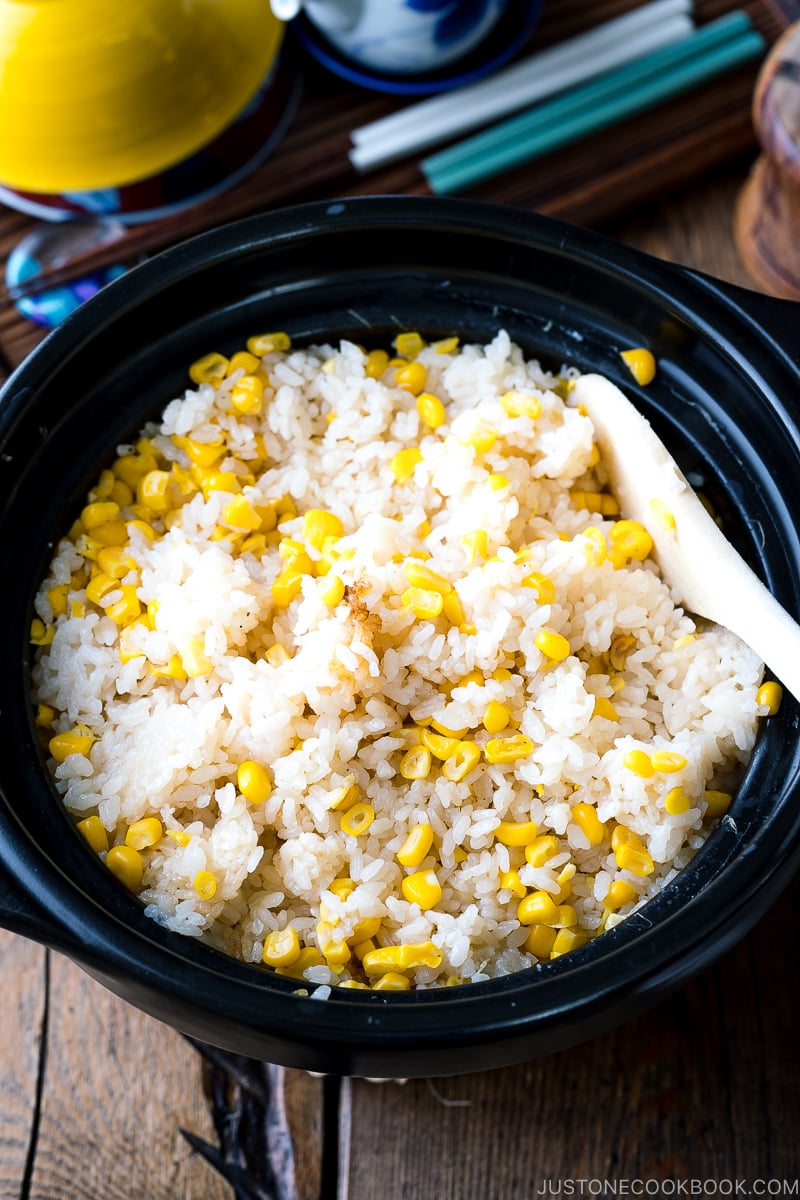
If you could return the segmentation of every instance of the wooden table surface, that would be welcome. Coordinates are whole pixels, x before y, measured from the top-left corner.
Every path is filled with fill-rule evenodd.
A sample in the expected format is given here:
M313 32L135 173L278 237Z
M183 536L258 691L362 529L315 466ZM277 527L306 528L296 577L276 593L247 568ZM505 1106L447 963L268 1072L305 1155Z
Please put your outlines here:
M111 995L63 957L10 934L0 934L0 1200L266 1200L435 1200L527 1200L538 1195L800 1195L800 1050L798 929L800 925L800 883L795 881L765 919L734 950L650 1013L584 1046L511 1069L468 1076L403 1083L326 1079L202 1053L178 1034ZM693 186L602 228L622 242L747 286L731 237L731 212L754 150ZM265 1156L270 1139L268 1114L285 1117L294 1141L292 1180L272 1177Z

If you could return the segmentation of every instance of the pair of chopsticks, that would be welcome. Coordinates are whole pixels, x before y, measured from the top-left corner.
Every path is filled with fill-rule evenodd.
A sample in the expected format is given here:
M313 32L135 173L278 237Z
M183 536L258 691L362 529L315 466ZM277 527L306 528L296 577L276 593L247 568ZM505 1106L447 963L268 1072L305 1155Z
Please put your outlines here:
M419 166L434 194L450 194L493 177L510 168L532 160L649 109L720 74L761 56L766 49L765 40L753 28L745 13L734 12L697 29L669 45L645 55L598 78L422 160Z
M358 171L367 171L465 134L558 93L565 91L687 35L693 29L692 0L654 0L527 58L476 83L425 100L351 131L350 161Z

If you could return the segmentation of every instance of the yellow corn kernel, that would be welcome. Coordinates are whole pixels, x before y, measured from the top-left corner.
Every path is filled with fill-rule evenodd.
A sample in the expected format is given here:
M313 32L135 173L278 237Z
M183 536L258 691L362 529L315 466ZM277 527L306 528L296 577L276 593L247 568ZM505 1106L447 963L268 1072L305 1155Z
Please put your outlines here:
M394 946L380 947L366 954L363 959L363 967L368 975L383 975L396 971L403 971L426 967L438 968L441 964L442 954L432 941L421 943L407 943Z
M433 732L428 729L423 729L420 736L422 745L434 756L444 762L454 753L459 743L458 738Z
M352 935L347 939L355 951L356 947L364 947L361 957L368 951L364 944L371 942L371 940L378 932L382 923L382 917L363 918L354 927ZM374 943L369 948L374 948Z
M665 774L675 773L682 770L688 765L688 761L684 756L673 751L665 750L655 750L650 757L652 765L655 771Z
M477 454L486 454L493 448L497 439L497 430L483 422L478 422L466 437L460 439L463 445L472 447Z
M478 557L486 557L488 548L488 533L484 530L476 530L467 534L462 537L462 543L466 548L468 555L468 562L471 567L477 561Z
M104 547L121 547L127 543L128 539L127 526L125 520L117 519L98 526L92 530L91 539L97 548L95 558L98 558Z
M409 780L415 780L427 778L431 769L431 752L427 747L419 745L411 748L404 754L400 764L400 773L403 778Z
M606 826L599 820L595 807L590 804L581 802L572 807L571 812L572 819L582 831L592 845L600 845L607 833Z
M460 782L473 770L480 760L481 754L480 750L474 742L468 741L459 741L455 751L444 762L442 766L442 775L451 782Z
M651 498L648 503L649 508L653 519L659 527L666 531L674 529L676 524L674 515L669 509L664 501L659 498Z
M524 847L529 845L537 839L537 825L534 821L516 822L501 821L494 832L496 840L504 845L514 847Z
M238 370L244 370L246 374L252 374L258 370L261 366L260 359L253 354L247 351L237 351L231 357L228 365L227 372L228 377Z
M81 512L81 519L87 532L93 530L109 521L113 521L119 514L120 509L116 503L109 501L97 501L87 505Z
M189 375L193 382L199 385L208 383L216 386L225 378L229 365L229 360L224 356L215 352L211 352L192 363L189 369Z
M163 836L163 827L161 821L155 817L147 817L133 822L128 828L125 838L125 845L137 850L141 850L157 844Z
M250 531L251 532L259 529L261 524L261 518L251 503L243 495L238 495L223 508L222 515L223 521L234 529Z
M119 625L127 625L141 615L142 607L133 585L122 585L119 589L122 594L120 598L104 609L105 615Z
M65 615L67 611L67 598L69 590L69 584L62 584L48 589L47 596L54 617Z
M264 391L264 384L261 378L255 374L245 374L232 387L230 393L231 407L238 413L245 416L259 414L262 408Z
M433 620L442 613L443 605L443 597L440 592L422 588L412 587L402 593L401 598L402 606L411 610L416 618L422 620Z
M595 697L593 712L593 716L598 716L604 719L614 722L619 722L619 714L611 701L603 697Z
M303 536L306 542L317 550L322 550L325 543L326 538L340 538L344 532L344 525L340 518L333 513L322 509L310 509L303 516Z
M443 402L436 396L429 392L421 392L417 398L417 409L423 422L432 429L436 429L443 425L446 419L446 412Z
M103 574L115 580L119 580L136 568L137 564L128 551L121 547L104 547L98 554L97 564Z
M554 835L539 835L532 842L525 846L525 859L531 866L538 868L542 866L559 851L559 841Z
M408 392L417 397L424 389L427 378L427 368L421 363L413 361L397 367L395 371L395 385Z
M287 649L279 643L276 643L265 651L264 656L265 660L274 668L280 667L290 660L291 656Z
M540 959L548 959L550 955L557 936L557 931L553 928L543 924L533 924L530 929L528 936L522 948Z
M170 507L171 501L170 493L172 481L172 477L167 471L156 469L149 472L139 480L136 490L136 502L152 512L163 513Z
M653 546L652 538L645 528L638 522L630 520L620 520L613 524L610 531L610 536L613 548L613 552L611 556L615 566L621 565L627 557L642 562L651 553Z
M40 703L36 705L35 720L36 727L42 728L46 728L51 725L56 716L56 710L50 705Z
M158 536L152 526L148 522L138 519L134 519L126 523L126 527L130 536L130 530L134 530L142 535L148 540L152 542L156 540Z
M551 960L579 948L590 940L590 935L584 931L571 928L559 928L550 953Z
M510 891L513 895L519 899L523 898L526 894L527 890L516 870L511 869L501 874L499 882L500 889Z
M491 490L498 491L508 487L510 482L507 476L499 473L493 473L488 476L487 481Z
M411 478L417 465L423 458L422 451L414 447L410 447L397 452L389 461L389 467L397 482L404 485Z
M330 574L318 583L318 594L323 603L328 607L332 608L336 608L343 598L345 593L345 585L340 576L334 574Z
M416 559L408 559L404 565L404 571L411 586L437 592L444 596L452 590L452 585L446 578L429 569L424 563Z
M523 578L521 582L523 587L531 588L536 591L538 600L542 604L552 604L555 599L555 586L552 580L547 576L538 572L532 572Z
M276 607L285 608L300 594L302 585L302 574L297 570L286 568L277 578L272 585L271 592Z
M204 900L210 900L215 896L217 888L217 882L213 873L207 870L201 870L195 876L193 880L193 886L195 891L200 898Z
M205 653L203 639L190 639L183 648L181 652L181 664L189 679L200 678L209 674L213 668L213 664Z
M607 550L605 538L601 530L594 526L590 526L585 529L581 535L584 540L584 556L588 565L598 567L605 562L607 555Z
M93 851L98 854L107 851L109 847L108 835L98 815L92 815L77 822L77 827Z
M466 619L463 607L460 598L454 589L443 597L442 614L450 623L460 629L461 633L475 632L474 627L467 627L465 623Z
M779 710L783 696L783 690L780 684L774 681L766 681L758 690L756 696L756 701L759 706L767 709L767 716L774 716Z
M285 966L274 968L277 974L300 980L305 979L305 972L311 968L325 965L325 959L316 947L310 946L302 949L295 961Z
M119 590L119 585L117 580L103 572L98 572L89 582L86 587L86 596L89 601L99 606L103 597L113 591Z
M442 895L441 886L433 869L426 869L405 877L402 881L401 888L404 898L410 903L417 903L423 912L435 907L440 902Z
M191 835L183 829L166 829L165 834L180 847L184 848L191 843Z
M212 442L202 442L189 438L181 439L180 446L185 452L192 463L201 468L211 468L224 456L226 450L225 441L221 438Z
M689 797L682 787L678 786L670 790L666 795L664 804L666 812L671 815L679 815L685 812L689 809L691 802Z
M552 661L557 662L563 661L570 655L571 651L568 639L555 631L546 628L540 630L534 638L534 643L541 653Z
M296 963L301 953L300 943L297 931L289 924L285 929L271 931L265 939L263 948L262 959L265 964L272 967L284 967Z
M144 868L144 864L141 856L138 851L124 844L110 848L105 859L106 865L119 880L131 891L136 891L141 885Z
M459 344L459 338L456 336L451 336L431 343L431 348L438 354L444 354L451 353L456 350Z
M712 818L718 818L723 816L727 811L732 801L732 795L726 792L710 789L704 792L704 796L706 803L706 815Z
M530 893L520 901L517 911L518 920L524 925L542 924L552 926L558 921L558 908L548 893L540 890Z
M507 737L491 739L484 747L484 753L487 761L493 764L507 764L526 757L533 751L533 744L527 736L522 733L518 733Z
M638 877L643 877L652 873L654 869L654 862L648 851L629 844L624 844L619 846L615 852L615 857L618 867L622 870L627 870Z
M173 654L164 667L151 667L151 673L158 678L173 678L183 683L187 678L187 674L179 654Z
M644 779L651 778L655 772L655 770L651 756L641 749L634 749L624 754L622 761L624 766L638 776Z
M390 971L376 979L369 990L378 991L408 991L411 987L411 982L408 977L397 972Z
M653 355L647 348L632 348L619 353L636 382L643 386L648 385L654 378L656 371L656 363Z
M557 905L561 905L572 894L572 881L577 871L575 864L571 863L566 863L561 870L556 878L559 888L559 892L553 896L554 901Z
M508 391L501 398L501 404L507 416L514 418L525 417L535 421L541 414L541 402L536 396L515 391Z
M54 626L44 623L38 618L34 618L31 623L30 640L32 644L42 646L50 645L54 639L55 631Z
M49 741L49 751L52 757L58 762L64 762L67 757L73 754L88 756L90 749L97 739L88 727L81 725L77 725L67 732L55 734Z
M264 803L272 793L272 784L266 769L258 762L251 760L246 760L237 767L237 785L240 792L250 804L257 805Z
M617 824L613 830L611 842L614 852L622 845L628 845L639 849L643 849L643 843L640 837L632 830L626 826Z
M255 335L247 339L246 346L248 352L257 357L261 357L277 351L284 352L291 348L291 339L287 333L282 331Z
M631 884L627 881L618 879L613 881L610 885L603 902L604 906L611 911L616 911L621 907L633 901L637 898L637 893Z
M367 376L374 379L379 379L385 371L388 365L389 357L385 350L379 349L370 352L367 356L364 371Z
M350 836L358 837L365 833L372 823L375 815L373 807L366 803L361 802L356 804L343 814L340 821L340 826L343 832Z
M417 331L411 331L397 335L393 344L397 354L409 359L415 358L425 347L425 342Z
M141 454L135 453L122 456L114 462L113 469L115 476L123 481L128 487L135 490L140 479L150 471L158 468L158 461L153 453L147 452Z
M511 713L507 706L496 700L491 700L485 709L482 720L482 724L488 733L493 734L502 732L508 725L511 718Z
M335 966L343 966L351 959L351 949L345 940L337 936L336 926L323 919L318 922L315 930L317 943L319 949L328 964Z

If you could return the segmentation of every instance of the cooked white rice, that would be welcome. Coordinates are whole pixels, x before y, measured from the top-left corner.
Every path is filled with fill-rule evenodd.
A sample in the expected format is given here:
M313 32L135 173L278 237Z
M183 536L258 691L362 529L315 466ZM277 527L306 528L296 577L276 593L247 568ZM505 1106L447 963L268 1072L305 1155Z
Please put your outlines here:
M126 505L124 488L116 487L130 560L121 579L94 603L86 594L104 535L79 524L61 541L35 605L45 629L34 673L35 700L48 738L85 725L92 734L91 749L50 761L57 788L76 821L98 815L111 846L123 845L132 822L157 817L164 834L142 850L142 898L154 920L257 964L269 934L292 927L306 955L280 969L321 986L382 978L360 961L371 948L423 944L428 963L391 976L383 984L423 986L484 979L516 971L602 932L659 891L692 858L712 829L705 791L731 792L754 745L762 664L732 633L694 621L675 602L651 559L613 564L606 551L617 516L598 514L593 494L606 491L589 418L568 404L569 369L550 376L500 332L488 346L425 345L415 357L428 373L423 388L445 402L445 422L434 429L422 422L414 394L397 383L395 364L373 379L375 359L353 344L268 352L261 360L267 381L261 413L247 416L231 409L231 393L245 369L174 399L136 447L120 447L134 473L154 465L171 473L168 512ZM461 780L434 754L428 776L410 781L399 772L406 752L439 727L480 748L480 759ZM289 605L276 604L271 588L304 537L304 513L311 508L334 513L345 528L340 541L304 551L311 560ZM421 564L453 585L444 613L425 619L410 607L408 564ZM267 767L272 790L264 803L250 804L238 788L238 767L247 760ZM643 777L622 762L630 750L675 752L679 769ZM220 442L225 456L204 471L230 473L202 489L185 445ZM621 868L611 838L617 826L638 836L646 873ZM420 863L404 868L396 857L413 826L431 826L433 846ZM430 909L405 897L402 879L430 869L442 894ZM555 899L559 921L520 923L520 896L540 892ZM486 761L487 741L524 735L530 751L508 763ZM239 493L260 513L261 530L233 529L229 505ZM125 629L108 615L130 585L143 614ZM535 644L542 629L569 639L569 657L553 662ZM507 843L506 829L534 821L540 853ZM349 834L345 795L375 815L363 834ZM482 724L491 700L510 710L510 726L491 735ZM540 416L508 416L508 392L539 400ZM602 842L593 845L576 817L588 806L602 825ZM398 451L422 451L404 483L396 478ZM616 879L631 885L633 898L620 905L603 903ZM330 608L320 594L335 575L347 586L342 600ZM90 500L107 500L121 468L104 474ZM553 582L553 602L528 584L532 572ZM496 433L475 449L478 426Z

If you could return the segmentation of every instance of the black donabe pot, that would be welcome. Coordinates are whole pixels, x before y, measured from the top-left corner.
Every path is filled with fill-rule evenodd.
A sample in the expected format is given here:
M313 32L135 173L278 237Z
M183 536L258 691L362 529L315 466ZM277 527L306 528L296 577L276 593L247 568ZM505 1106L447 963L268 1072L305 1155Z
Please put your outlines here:
M489 983L406 994L336 991L324 1003L294 994L298 985L159 928L89 851L55 796L34 734L29 691L31 602L53 547L112 451L185 387L187 364L210 349L231 351L253 332L282 327L299 343L345 336L377 346L405 328L484 342L503 326L527 353L557 367L563 362L608 374L636 398L687 470L699 472L742 550L789 612L800 612L800 433L800 356L796 308L671 267L580 229L512 210L462 201L386 197L307 206L241 221L172 249L109 286L52 333L7 383L0 408L1 529L7 584L0 592L4 668L0 680L3 752L0 756L0 923L68 954L98 980L140 1008L192 1035L243 1054L302 1068L373 1076L449 1074L495 1067L565 1048L632 1017L728 949L767 909L796 869L800 855L798 710L791 698L762 729L745 782L728 816L688 869L643 911L569 957ZM660 363L655 383L638 390L619 359L620 348L650 345Z

